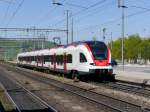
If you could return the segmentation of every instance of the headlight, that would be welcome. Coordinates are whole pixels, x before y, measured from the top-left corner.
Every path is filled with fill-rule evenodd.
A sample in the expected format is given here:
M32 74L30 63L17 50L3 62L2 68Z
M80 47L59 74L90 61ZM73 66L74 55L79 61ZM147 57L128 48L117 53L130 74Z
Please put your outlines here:
M89 64L95 66L95 64L93 63L91 63Z

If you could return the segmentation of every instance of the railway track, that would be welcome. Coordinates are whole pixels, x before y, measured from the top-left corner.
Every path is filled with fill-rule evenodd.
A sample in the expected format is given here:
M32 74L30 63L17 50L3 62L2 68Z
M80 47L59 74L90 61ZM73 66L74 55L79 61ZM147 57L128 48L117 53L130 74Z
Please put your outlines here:
M117 80L116 82L106 82L102 83L96 82L90 82L93 84L99 86L104 86L104 87L116 90L118 90L130 93L135 94L149 98L150 98L150 86L146 85L148 86L145 85L131 82L121 81Z
M103 109L108 112L110 111L111 112L150 112L150 110L144 108L138 105L130 103L131 102L128 102L111 97L106 95L94 92L90 90L81 88L79 87L64 83L51 79L44 77L41 76L35 77L37 75L34 73L29 72L25 71L21 70L23 69L17 68L16 68L15 72L16 72L21 75L23 75L27 77L32 78L34 80L41 82L45 84L51 85L64 91L71 93L71 94L79 96L91 102L93 102L97 104L97 106L101 106L102 108Z
M34 94L29 90L24 87L18 82L15 81L9 78L7 74L0 74L0 83L1 81L0 86L3 88L4 92L4 93L8 98L13 105L15 111L18 112L24 112L28 111L37 112L57 112L57 110L56 110L51 106Z

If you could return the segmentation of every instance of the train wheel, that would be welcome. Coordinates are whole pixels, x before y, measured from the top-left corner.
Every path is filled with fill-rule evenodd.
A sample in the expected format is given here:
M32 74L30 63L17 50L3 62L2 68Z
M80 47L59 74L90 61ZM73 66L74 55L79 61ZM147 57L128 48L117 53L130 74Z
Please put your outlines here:
M116 75L112 74L111 79L112 82L115 82L116 81L115 76Z
M79 75L77 71L73 71L72 74L72 78L74 81L75 82L79 82Z

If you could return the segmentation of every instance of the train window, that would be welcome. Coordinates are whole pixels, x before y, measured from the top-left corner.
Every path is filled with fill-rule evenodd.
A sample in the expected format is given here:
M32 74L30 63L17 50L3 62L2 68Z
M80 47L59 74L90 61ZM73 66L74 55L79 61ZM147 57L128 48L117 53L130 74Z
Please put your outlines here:
M18 60L21 61L21 59L22 58L18 57Z
M28 57L25 57L25 61L28 61Z
M84 54L82 53L80 53L80 62L82 63L87 62L87 60Z
M23 57L20 57L21 61L23 61Z
M39 63L40 61L40 56L37 56L37 59Z
M27 57L27 61L29 62L29 57Z
M107 52L108 54L107 50L107 46L102 42L93 42L89 43L89 46L95 59L100 60L108 59L107 58Z
M23 56L25 62L26 61L27 61L25 56L24 58Z
M52 57L53 56L49 55L49 62L52 62Z
M64 64L63 63L63 55L60 55L60 65Z
M69 54L67 56L67 63L72 63L72 56L73 55Z
M33 61L36 61L36 56L33 56Z
M56 58L56 62L59 66L60 65L63 63L63 59L62 55L57 55Z
M59 64L61 64L61 56L59 54L58 58L59 60Z
M56 55L56 62L59 66L59 55Z
M44 56L44 62L47 62L47 56Z
M32 61L32 57L30 55L29 59L30 63Z
M22 59L23 62L25 60L23 56Z
M31 56L31 61L34 61L34 56Z
M54 60L54 55L51 55L51 63L53 66Z
M50 62L51 58L50 55L46 55L45 57L44 55L44 62Z
M18 57L18 60L21 61L21 57Z
M29 62L31 62L31 56L29 56L28 59Z
M37 61L37 56L33 57L35 58L35 61Z

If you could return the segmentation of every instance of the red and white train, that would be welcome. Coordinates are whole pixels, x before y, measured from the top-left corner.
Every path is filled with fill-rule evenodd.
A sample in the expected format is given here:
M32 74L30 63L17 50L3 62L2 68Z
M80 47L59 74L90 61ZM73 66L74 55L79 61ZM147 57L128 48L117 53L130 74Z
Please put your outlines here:
M84 41L82 42L76 42L69 45L48 49L34 51L21 53L17 55L17 61L18 65L25 66L41 68L66 74L70 75L73 77L84 75L89 75L102 77L103 76L111 77L114 78L113 71L111 64L111 54L109 49L105 44L104 42L96 41Z

